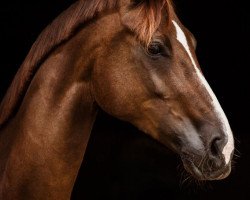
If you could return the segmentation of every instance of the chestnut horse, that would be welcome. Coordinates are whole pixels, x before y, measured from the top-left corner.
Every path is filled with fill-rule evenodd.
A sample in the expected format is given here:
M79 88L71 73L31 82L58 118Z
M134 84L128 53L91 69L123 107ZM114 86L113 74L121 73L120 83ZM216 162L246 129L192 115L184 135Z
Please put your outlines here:
M204 77L200 69L195 54L196 39L181 23L175 13L170 0L79 0L63 13L50 25L44 30L32 47L27 57L18 72L0 106L0 199L50 199L61 200L70 198L71 192L78 173L98 110L102 109L113 116L131 123L153 138L174 151L181 157L185 169L197 179L202 180L219 180L228 176L231 169L231 163L234 147L234 139L227 119L218 101Z

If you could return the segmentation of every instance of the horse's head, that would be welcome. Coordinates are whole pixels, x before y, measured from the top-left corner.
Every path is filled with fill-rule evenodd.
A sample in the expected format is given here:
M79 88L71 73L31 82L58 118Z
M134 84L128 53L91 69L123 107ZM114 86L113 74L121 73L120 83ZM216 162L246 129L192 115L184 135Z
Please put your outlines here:
M130 122L140 129L179 154L187 171L199 180L208 180L223 179L229 175L231 168L231 162L234 146L233 136L227 119L218 101L204 77L195 56L195 49L196 43L193 36L181 23L176 16L170 3L162 0L154 1L134 1L129 5L125 5L120 9L119 14L121 23L119 23L120 29L105 46L104 50L100 54L93 75L93 93L97 102L102 109L116 117Z

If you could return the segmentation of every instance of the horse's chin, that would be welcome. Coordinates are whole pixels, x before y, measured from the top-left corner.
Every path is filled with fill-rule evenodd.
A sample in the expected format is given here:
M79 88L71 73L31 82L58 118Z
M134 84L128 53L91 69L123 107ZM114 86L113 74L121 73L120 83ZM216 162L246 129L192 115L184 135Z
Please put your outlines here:
M231 162L223 168L217 171L209 172L204 172L196 166L193 162L186 159L182 159L183 164L186 171L194 177L195 179L203 181L221 180L227 178L229 175L231 171Z

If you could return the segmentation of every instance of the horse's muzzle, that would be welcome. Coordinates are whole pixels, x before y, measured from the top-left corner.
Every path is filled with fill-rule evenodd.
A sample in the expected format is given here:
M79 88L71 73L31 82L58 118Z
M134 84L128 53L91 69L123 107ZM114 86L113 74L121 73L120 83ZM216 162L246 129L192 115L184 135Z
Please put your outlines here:
M225 165L224 162L222 162L218 165L219 164L215 162L217 161L212 161L205 158L203 158L198 162L193 161L184 157L182 159L184 167L188 173L189 173L195 178L198 180L218 180L225 179L230 174L231 170L231 162L228 163L230 164ZM200 164L195 164L198 163Z

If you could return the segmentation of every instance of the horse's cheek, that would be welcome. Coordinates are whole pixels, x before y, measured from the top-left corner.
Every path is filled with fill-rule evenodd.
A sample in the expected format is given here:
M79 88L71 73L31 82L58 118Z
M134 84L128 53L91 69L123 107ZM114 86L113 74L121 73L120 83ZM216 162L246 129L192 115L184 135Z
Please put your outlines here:
M95 100L101 109L110 114L117 117L122 117L122 116L127 114L127 110L122 109L126 107L127 101L125 93L123 89L123 87L119 79L119 77L114 71L103 68L100 70L96 71L94 78L93 85L93 93L92 91Z

